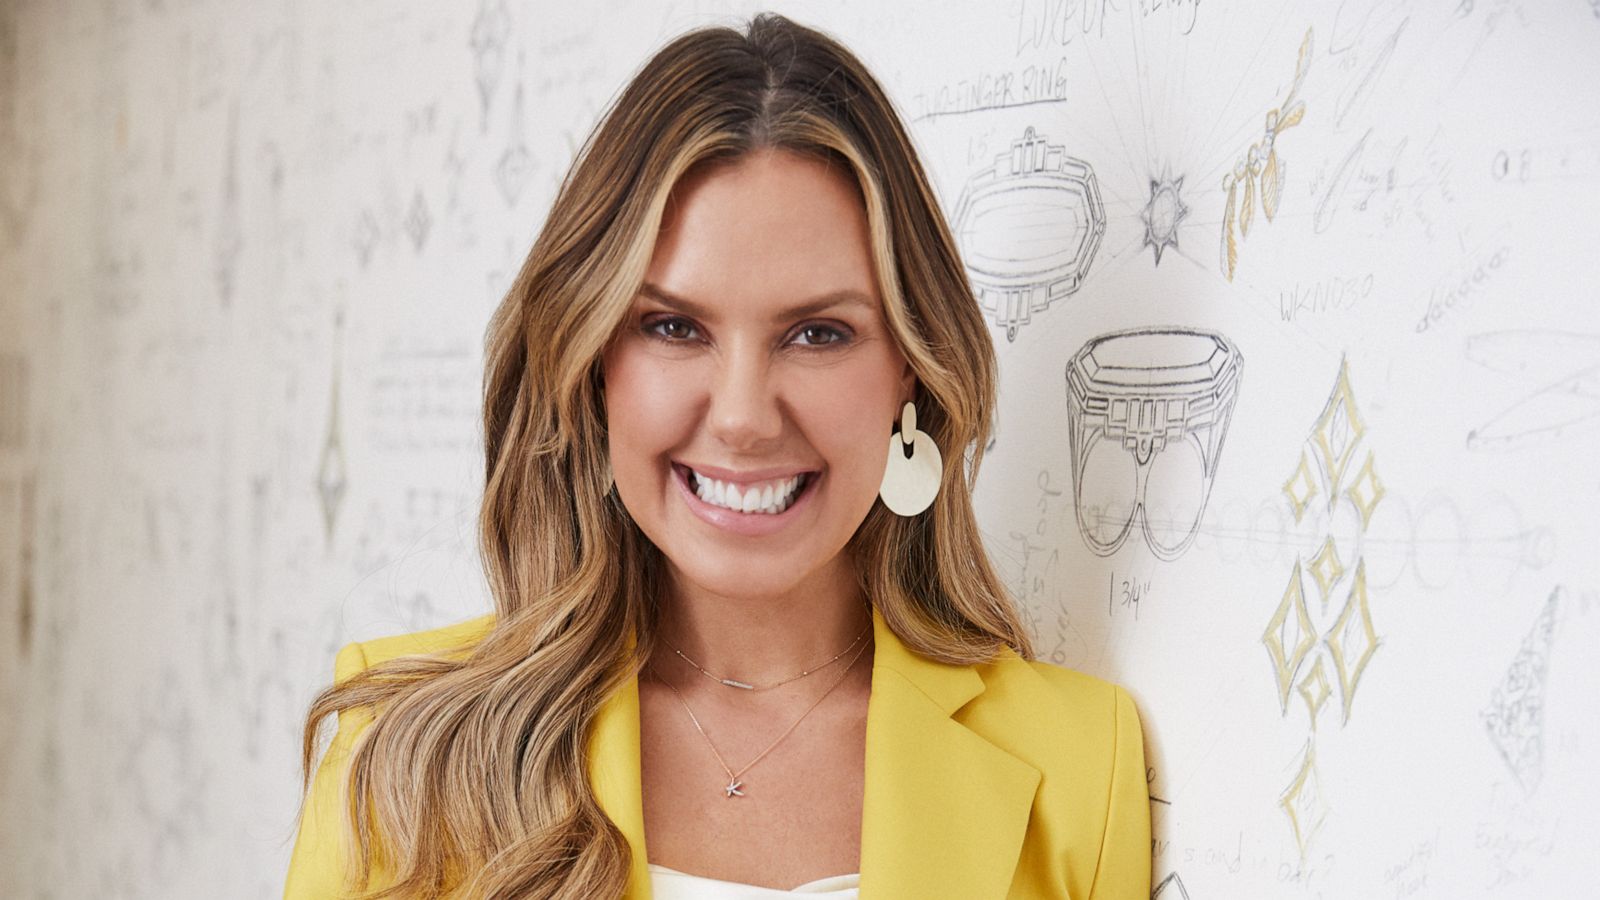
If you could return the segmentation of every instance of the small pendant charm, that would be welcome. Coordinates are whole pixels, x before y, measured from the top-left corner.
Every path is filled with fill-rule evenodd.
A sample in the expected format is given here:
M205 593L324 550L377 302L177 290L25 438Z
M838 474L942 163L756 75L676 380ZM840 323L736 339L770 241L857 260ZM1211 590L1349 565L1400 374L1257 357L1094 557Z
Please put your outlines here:
M731 798L735 796L744 796L742 789L742 782L735 779L728 784L725 788L726 797Z
M720 683L730 686L749 690L753 690L754 686L749 684L730 679L725 678L720 680Z

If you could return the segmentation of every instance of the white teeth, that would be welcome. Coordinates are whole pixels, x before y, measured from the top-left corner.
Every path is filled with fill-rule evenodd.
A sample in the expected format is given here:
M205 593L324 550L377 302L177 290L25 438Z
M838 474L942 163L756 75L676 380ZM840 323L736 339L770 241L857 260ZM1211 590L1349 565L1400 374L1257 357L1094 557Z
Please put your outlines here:
M747 513L761 512L767 514L781 513L790 505L803 477L798 475L782 481L759 486L753 486L742 492L737 486L711 479L694 472L695 492L701 499L719 506Z

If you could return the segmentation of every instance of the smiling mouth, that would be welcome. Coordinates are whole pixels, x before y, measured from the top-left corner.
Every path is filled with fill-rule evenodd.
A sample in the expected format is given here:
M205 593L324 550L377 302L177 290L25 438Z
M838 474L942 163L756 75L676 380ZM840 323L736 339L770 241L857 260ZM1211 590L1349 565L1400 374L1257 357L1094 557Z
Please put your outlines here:
M678 463L673 463L672 467L678 471L689 491L703 502L719 508L748 515L779 515L791 508L805 495L817 479L818 471L809 471L798 474L798 482L786 500L776 501L776 508L759 504L746 510L743 505L743 496L736 504L725 502L729 498L718 499L708 495L716 489L701 487L705 482L690 468ZM733 486L724 486L725 490ZM702 489L709 493L703 494Z

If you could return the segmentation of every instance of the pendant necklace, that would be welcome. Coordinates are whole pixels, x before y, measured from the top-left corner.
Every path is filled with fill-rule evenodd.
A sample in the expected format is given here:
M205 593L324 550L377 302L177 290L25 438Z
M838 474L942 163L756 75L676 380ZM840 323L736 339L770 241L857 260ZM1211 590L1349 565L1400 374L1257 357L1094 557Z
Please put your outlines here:
M770 745L736 773L725 761L701 725L679 690L660 676L650 664L650 669L653 676L672 690L689 715L694 725L705 740L720 764L728 776L728 784L723 788L726 798L744 796L744 783L739 779L742 774L757 763L791 733L808 714L813 710L840 684L867 647L863 645L826 691Z

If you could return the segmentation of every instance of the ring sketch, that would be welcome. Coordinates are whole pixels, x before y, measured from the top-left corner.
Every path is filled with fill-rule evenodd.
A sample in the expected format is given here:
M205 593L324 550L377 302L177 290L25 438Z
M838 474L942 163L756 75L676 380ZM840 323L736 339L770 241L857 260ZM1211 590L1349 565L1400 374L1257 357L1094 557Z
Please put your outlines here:
M1019 328L1056 301L1080 289L1106 230L1106 217L1097 178L1088 163L1067 154L1064 147L1049 143L1030 126L991 166L969 177L952 215L952 227L977 298L996 324L1005 327L1008 340L1014 340Z
M1159 559L1171 561L1182 555L1194 541L1208 500L1239 387L1243 359L1231 340L1217 332L1159 326L1113 332L1091 339L1075 355L1066 367L1070 440L1077 521L1084 542L1096 555L1109 556L1121 547L1138 519L1148 547ZM1175 515L1153 517L1147 495L1153 471L1180 504Z

